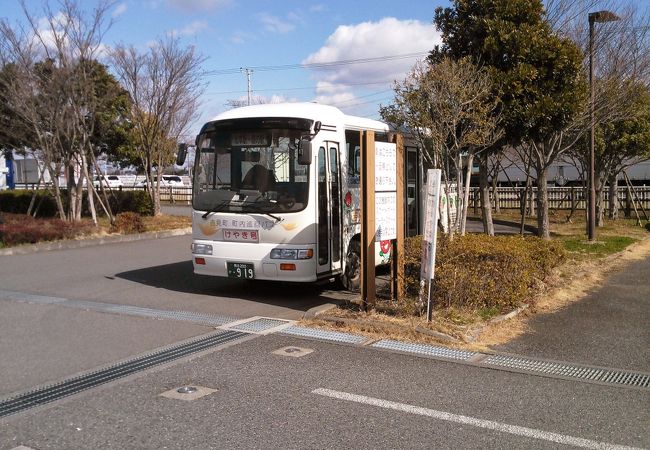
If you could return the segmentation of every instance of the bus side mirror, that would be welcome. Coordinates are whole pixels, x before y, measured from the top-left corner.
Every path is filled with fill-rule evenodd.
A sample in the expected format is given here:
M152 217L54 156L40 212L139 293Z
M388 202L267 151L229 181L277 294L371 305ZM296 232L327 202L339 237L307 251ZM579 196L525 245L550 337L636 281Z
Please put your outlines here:
M176 165L178 166L182 166L185 162L186 157L187 153L187 144L183 143L178 143L178 148L176 160Z
M300 143L298 153L298 164L303 165L310 165L312 160L312 141L306 140L300 140Z

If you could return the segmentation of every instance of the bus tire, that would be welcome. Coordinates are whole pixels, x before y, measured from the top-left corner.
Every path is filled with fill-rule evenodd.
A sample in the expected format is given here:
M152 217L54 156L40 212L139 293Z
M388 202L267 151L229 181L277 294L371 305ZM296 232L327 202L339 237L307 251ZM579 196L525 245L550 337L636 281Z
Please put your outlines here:
M342 287L352 292L360 292L361 272L361 248L359 240L353 239L349 244L346 256L346 263L344 272L340 275L339 280Z

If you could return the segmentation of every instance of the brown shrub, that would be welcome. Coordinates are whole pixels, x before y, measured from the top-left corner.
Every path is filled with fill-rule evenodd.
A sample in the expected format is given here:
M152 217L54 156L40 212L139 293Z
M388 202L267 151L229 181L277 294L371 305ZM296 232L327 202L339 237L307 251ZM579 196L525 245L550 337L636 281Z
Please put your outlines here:
M92 226L84 222L68 222L57 219L36 219L28 215L12 214L3 214L0 223L0 242L7 246L12 246L16 245L64 239L70 239L90 232Z
M450 241L447 235L440 235L438 239L434 285L432 287L432 299L437 306L443 307L454 306L481 309L490 308L502 311L511 309L528 300L532 287L565 258L565 252L560 243L529 237L523 238L519 236L501 236L491 237L481 234L474 234L463 236L456 236ZM420 264L422 241L421 236L407 239L405 249L405 283L408 295L413 296L417 295L419 288Z
M124 234L128 234L139 233L146 231L146 227L143 221L141 216L137 213L133 212L124 212L119 214L115 217L115 221L110 230L112 232L116 232Z

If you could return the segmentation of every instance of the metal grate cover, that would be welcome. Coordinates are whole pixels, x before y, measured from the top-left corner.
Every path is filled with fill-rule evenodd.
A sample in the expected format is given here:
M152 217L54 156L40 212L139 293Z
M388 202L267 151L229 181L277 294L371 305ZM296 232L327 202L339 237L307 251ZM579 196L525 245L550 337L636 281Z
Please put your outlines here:
M0 401L0 417L6 416L57 400L117 379L142 371L151 367L165 363L247 336L247 334L234 331L223 331L169 347L102 369L68 379L58 383L40 388Z
M384 339L372 344L371 347L387 349L430 356L464 361L468 360L478 354L475 352L453 349L423 344L419 344L407 343L394 340Z
M629 386L644 387L650 387L650 375L631 372L605 369L593 367L588 367L563 363L511 356L503 355L491 355L482 361L481 365L507 368L540 374L544 374L569 378Z
M367 340L367 338L363 336L354 335L346 333L297 326L292 326L292 327L285 329L280 332L282 334L286 334L295 336L311 338L335 342L354 344L360 344Z
M284 325L290 322L286 320L266 318L259 318L257 319L239 324L230 328L237 330L251 332L253 333L266 331L279 326Z

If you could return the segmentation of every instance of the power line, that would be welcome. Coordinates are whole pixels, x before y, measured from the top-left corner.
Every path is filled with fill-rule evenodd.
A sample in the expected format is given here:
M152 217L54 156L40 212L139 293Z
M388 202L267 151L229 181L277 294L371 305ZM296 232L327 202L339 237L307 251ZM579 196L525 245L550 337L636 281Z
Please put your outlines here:
M313 86L293 87L280 87L276 88L254 89L253 92L265 92L274 91L281 92L288 91L309 90L313 90L317 88L317 85L311 85ZM376 82L356 83L341 83L342 86L359 86L382 85L391 83L395 80L389 80ZM206 92L205 95L218 95L233 94L246 93L246 90L236 90L232 91L226 91Z
M298 63L282 65L254 66L248 68L258 72L268 71L288 70L299 69L324 69L346 65L367 63L391 61L405 59L420 57L428 55L428 52L411 53L396 55L354 59L334 61L318 63ZM203 72L203 76L208 76L225 75L239 73L241 68L231 68L211 70Z

